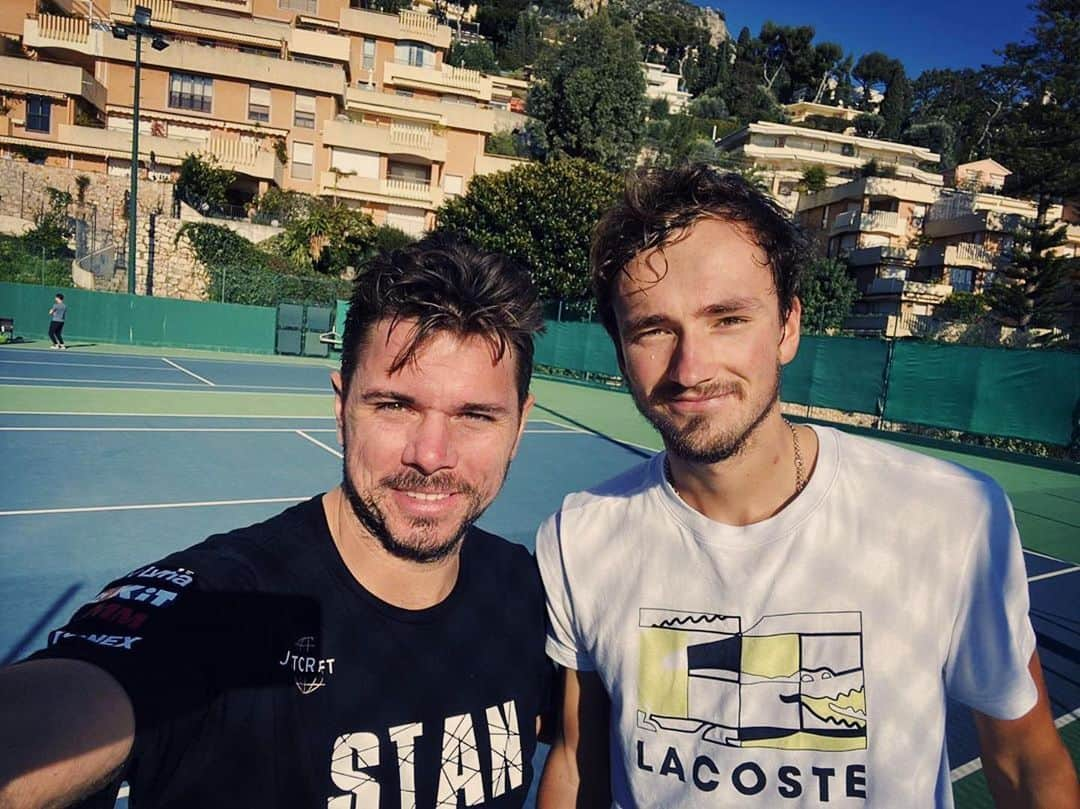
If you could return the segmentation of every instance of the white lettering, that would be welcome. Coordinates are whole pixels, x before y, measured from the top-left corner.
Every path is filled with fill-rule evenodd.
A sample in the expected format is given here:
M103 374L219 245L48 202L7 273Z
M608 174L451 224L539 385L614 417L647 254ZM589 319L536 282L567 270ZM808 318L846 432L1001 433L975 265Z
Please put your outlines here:
M476 805L484 799L480 765L472 719L468 713L446 718L444 723L441 772L439 782L436 806L456 809L458 805L458 793L464 790L465 806Z
M521 742L515 703L512 699L501 706L492 706L486 709L486 715L491 748L492 767L491 772L492 798L497 797L523 784L523 766Z
M174 600L178 595L174 592L144 585L125 585L117 587L106 589L94 599L95 603L115 598L121 600L141 602L149 602L153 607L162 606Z
M389 733L391 742L396 745L399 770L400 792L400 809L416 809L415 767L414 754L415 740L423 734L423 727L421 723L411 723L390 728Z
M110 647L119 647L129 651L137 642L143 639L138 636L128 636L72 633L61 630L57 630L50 634L49 644L53 645L62 640L72 638L78 638L94 644Z
M340 798L328 800L328 809L378 809L380 788L376 779L369 773L364 770L379 766L379 739L374 733L358 732L339 736L334 743L330 768L330 776L333 784L351 794L343 797L347 799L351 796L352 800L346 802Z

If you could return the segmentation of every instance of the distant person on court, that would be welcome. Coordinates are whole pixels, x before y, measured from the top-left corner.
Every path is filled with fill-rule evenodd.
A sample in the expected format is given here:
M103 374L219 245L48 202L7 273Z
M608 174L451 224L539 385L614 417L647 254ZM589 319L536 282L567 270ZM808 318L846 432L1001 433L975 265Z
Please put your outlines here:
M804 241L781 209L740 177L693 166L638 175L596 228L591 264L598 308L637 407L661 434L665 451L615 479L570 496L538 532L537 554L549 601L548 654L565 669L561 727L541 780L539 807L865 806L883 809L951 807L950 767L944 743L947 697L974 708L985 774L1000 806L1078 807L1076 774L1053 724L1029 617L1026 573L1011 507L998 484L971 470L832 429L791 424L778 405L781 369L795 357L800 337L799 271Z
M340 372L331 374L338 434L344 453L342 484L262 523L223 534L134 571L110 584L52 634L48 649L0 672L0 807L111 806L120 778L130 783L133 806L168 807L376 808L477 806L492 809L521 808L529 789L538 724L555 671L544 653L544 601L535 561L526 549L473 527L501 487L533 403L529 392L534 336L543 319L528 272L501 256L480 252L448 237L433 237L374 259L357 281L345 328Z
M64 295L61 293L57 293L54 299L54 303L49 311L50 318L49 335L53 349L66 349L62 334L65 323L67 307L64 301Z

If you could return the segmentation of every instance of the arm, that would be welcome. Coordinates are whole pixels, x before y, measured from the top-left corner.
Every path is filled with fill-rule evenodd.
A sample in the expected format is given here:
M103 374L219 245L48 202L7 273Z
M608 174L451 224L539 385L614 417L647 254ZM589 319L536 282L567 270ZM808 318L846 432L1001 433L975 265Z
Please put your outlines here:
M1037 652L1032 654L1029 669L1038 691L1037 704L1024 716L1014 720L998 719L976 711L974 715L980 744L983 768L996 805L1001 809L1041 808L1080 809L1080 790L1070 757L1055 728Z
M66 806L102 788L117 775L130 754L134 738L134 714L127 694L111 675L91 664L74 660L55 659L31 661L0 670L0 780L0 809Z
M563 670L563 693L560 721L556 725L556 736L541 777L537 806L541 809L596 809L611 805L609 762L609 729L610 701L597 673Z

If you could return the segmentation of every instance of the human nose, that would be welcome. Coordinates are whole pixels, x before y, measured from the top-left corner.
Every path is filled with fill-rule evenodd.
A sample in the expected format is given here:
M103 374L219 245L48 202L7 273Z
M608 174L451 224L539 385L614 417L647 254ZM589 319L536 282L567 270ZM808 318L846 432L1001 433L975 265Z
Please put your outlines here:
M667 373L669 380L684 388L692 388L711 379L713 374L712 363L703 337L690 330L685 330L678 335L675 348L671 356Z
M405 446L402 457L403 464L414 468L426 475L430 475L440 470L456 466L457 456L448 419L440 414L425 414L416 425Z

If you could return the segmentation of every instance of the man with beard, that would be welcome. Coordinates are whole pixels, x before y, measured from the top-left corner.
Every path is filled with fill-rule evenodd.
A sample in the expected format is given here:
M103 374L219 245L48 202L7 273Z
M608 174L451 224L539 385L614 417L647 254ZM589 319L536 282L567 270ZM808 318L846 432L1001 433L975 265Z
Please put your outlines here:
M538 572L528 551L472 526L500 489L527 422L534 335L543 320L527 271L507 260L437 236L375 259L357 281L345 328L341 371L331 375L339 440L344 452L342 485L259 524L209 539L114 581L50 638L50 648L0 673L0 807L111 806L122 778L130 783L132 804L159 807L308 807L350 808L521 807L530 786L537 729L552 669L544 654L544 607Z
M872 806L881 808L951 806L950 771L944 740L946 696L974 708L987 779L1002 806L1077 807L1076 777L1052 721L1028 615L1027 575L1007 498L992 480L964 468L829 429L790 424L778 409L780 373L798 348L801 306L797 293L802 238L780 209L741 178L699 166L639 176L597 226L591 258L599 311L637 407L661 434L666 451L612 481L567 497L561 510L540 528L536 550L549 601L548 655L565 669L561 729L541 778L540 807Z

